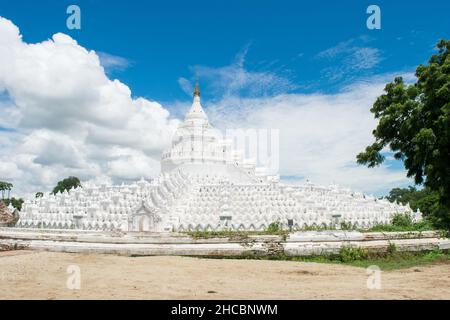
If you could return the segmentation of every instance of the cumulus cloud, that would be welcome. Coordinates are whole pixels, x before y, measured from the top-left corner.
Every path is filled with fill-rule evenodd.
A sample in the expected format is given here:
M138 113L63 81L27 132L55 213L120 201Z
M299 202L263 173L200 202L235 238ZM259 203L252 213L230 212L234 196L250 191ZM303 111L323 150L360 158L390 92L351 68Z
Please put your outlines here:
M9 129L0 131L0 178L12 180L18 192L32 192L49 189L60 179L72 174L84 179L92 179L103 176L110 176L116 181L122 179L135 179L142 176L149 178L159 171L159 158L162 151L168 144L179 121L170 117L169 112L158 103L142 98L132 98L130 89L118 80L111 80L105 73L105 67L111 66L111 56L105 64L105 54L101 55L104 63L95 51L85 49L67 35L58 32L51 39L38 43L30 44L23 41L18 28L9 20L0 17L0 108L2 112L1 126Z

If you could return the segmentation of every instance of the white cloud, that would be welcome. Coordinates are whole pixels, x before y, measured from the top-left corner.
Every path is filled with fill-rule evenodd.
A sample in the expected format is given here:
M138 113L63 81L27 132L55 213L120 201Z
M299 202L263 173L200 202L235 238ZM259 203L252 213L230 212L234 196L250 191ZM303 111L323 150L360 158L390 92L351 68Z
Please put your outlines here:
M185 94L186 93L187 95L191 95L194 89L194 87L191 82L187 79L183 77L181 77L178 79L178 83Z
M245 61L249 46L248 45L235 56L234 61L230 64L222 67L216 68L200 65L193 66L191 69L195 79L201 79L202 84L207 83L209 92L214 95L227 96L269 96L292 91L298 87L289 79L276 73L262 70L256 71L248 71L245 67ZM182 89L190 95L193 92L189 89L193 86L186 78L180 78L178 81Z
M381 194L393 187L410 183L403 170L393 170L384 165L375 169L356 165L356 155L373 141L372 130L376 127L376 122L369 110L376 98L381 93L386 82L392 80L391 74L386 76L374 78L375 81L358 83L347 87L342 91L334 94L287 94L264 98L245 99L234 97L229 97L210 105L208 111L211 121L222 128L260 128L280 130L280 174L299 180L310 179L313 183L326 184L335 183L369 193Z
M118 71L122 71L128 68L131 64L129 60L123 57L118 56L114 55L104 52L97 52L97 54L100 60L101 65L104 67L107 72Z
M1 161L0 164L0 175L2 179L11 180L19 179L21 177L22 173L19 169L16 164L11 162Z
M332 65L323 69L322 72L328 80L335 81L340 80L347 76L351 79L360 72L368 71L378 65L383 59L380 50L376 48L366 46L366 43L371 40L366 37L360 37L341 42L334 46L318 53L316 57L320 59L324 59L332 63Z
M108 161L108 175L120 178L126 180L136 179L136 177L155 176L160 172L160 164L159 159L152 158L147 156L143 153L132 149L124 149L120 150L116 150L119 156L114 160Z
M31 193L41 190L49 190L59 180L69 175L76 175L83 179L92 179L109 175L115 180L154 176L159 170L159 158L162 151L168 144L179 121L170 118L169 112L158 103L141 98L132 99L130 89L118 80L110 80L106 75L98 55L78 45L76 41L64 34L58 33L49 40L33 44L23 42L19 30L11 21L0 18L0 94L0 107L3 115L0 125L12 131L0 131L0 179L11 180L17 193ZM116 152L119 148L128 152Z

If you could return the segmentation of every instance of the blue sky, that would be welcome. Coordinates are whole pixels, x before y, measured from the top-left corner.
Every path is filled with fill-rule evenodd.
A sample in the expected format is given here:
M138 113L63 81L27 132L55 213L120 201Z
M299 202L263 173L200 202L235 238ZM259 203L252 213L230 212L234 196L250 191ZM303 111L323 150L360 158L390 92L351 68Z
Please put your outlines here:
M371 131L376 123L368 110L386 82L401 74L411 82L416 65L428 61L437 41L450 36L450 2L446 1L267 1L145 1L139 0L117 1L41 1L17 0L0 2L0 16L7 19L20 30L22 44L37 44L36 51L3 63L30 69L30 76L14 79L0 68L0 107L7 116L0 120L0 157L6 159L12 153L22 160L22 164L4 162L0 168L0 179L26 184L33 188L48 188L63 175L76 174L87 180L99 175L115 176L114 181L154 176L159 155L167 141L159 137L142 152L142 144L113 144L113 130L119 131L115 118L101 120L100 127L84 136L82 140L73 140L73 129L54 124L76 119L80 125L76 130L93 126L93 118L97 111L111 106L87 102L89 94L81 99L58 91L59 110L49 108L57 100L48 98L60 84L78 90L81 82L86 82L86 87L95 88L96 80L103 72L91 74L95 68L84 68L90 60L84 54L75 62L69 59L56 70L50 71L53 59L46 56L50 51L56 59L62 52L47 48L48 42L67 43L67 38L52 35L62 32L78 42L71 47L96 51L108 79L107 85L115 88L114 94L130 92L133 99L129 104L154 103L158 104L158 121L152 116L129 113L133 121L123 126L136 126L135 116L143 123L143 133L147 126L169 131L190 105L192 88L195 78L200 81L203 103L213 123L222 129L232 126L245 126L281 129L281 175L294 181L308 178L319 183L337 182L370 193L383 194L393 187L412 183L405 176L401 163L388 159L385 166L378 170L357 167L354 160L357 152L371 141ZM54 155L55 136L64 137L71 150L79 155L79 159L46 159L41 152ZM81 8L81 30L69 30L66 26L66 9L72 3ZM381 8L381 30L370 30L366 28L367 6L375 4ZM75 113L77 103L86 103L88 116ZM104 159L94 151L104 147ZM4 37L12 31L3 24ZM70 50L63 54L68 58L76 52ZM64 77L67 73L74 77L72 82ZM31 138L38 139L35 145L28 143ZM36 92L29 93L30 87L36 87ZM105 127L111 128L111 132L102 132ZM40 98L30 103L29 97ZM30 192L24 185L20 191ZM155 139L149 135L146 141ZM24 83L31 82L26 89Z
M450 3L446 1L295 1L143 1L139 0L117 1L39 1L18 0L0 2L0 15L13 20L20 28L26 42L37 42L47 39L57 32L68 33L84 47L124 58L130 63L127 68L115 71L112 75L130 86L136 96L147 96L160 101L181 100L189 98L177 82L180 77L191 79L196 78L191 69L198 65L218 67L230 64L237 54L247 47L246 68L251 71L270 70L286 76L296 85L290 92L327 91L338 90L347 80L360 74L347 74L333 81L321 71L339 64L339 60L317 58L317 54L340 43L354 39L353 46L367 46L378 49L380 62L371 70L359 70L361 75L411 69L427 60L436 41L441 38L448 36L450 27ZM79 4L82 14L82 30L68 30L65 25L66 17L65 10L69 4ZM368 30L365 23L368 16L365 9L371 4L379 4L382 14L382 30ZM208 90L204 90L204 96L211 100L217 96L208 96ZM206 89L209 83L201 83Z

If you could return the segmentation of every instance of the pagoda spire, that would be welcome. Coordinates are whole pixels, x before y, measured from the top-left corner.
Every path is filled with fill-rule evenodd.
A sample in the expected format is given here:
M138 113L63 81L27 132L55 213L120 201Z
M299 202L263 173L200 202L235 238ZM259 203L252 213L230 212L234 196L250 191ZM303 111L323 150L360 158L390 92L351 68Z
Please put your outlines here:
M196 96L200 97L200 91L198 81L196 81L195 87L193 95L195 98Z
M207 118L206 114L205 114L201 105L200 98L200 91L198 81L196 81L194 90L193 95L193 102L191 107L186 116L186 119L192 120L193 119L202 119L202 121L208 121Z

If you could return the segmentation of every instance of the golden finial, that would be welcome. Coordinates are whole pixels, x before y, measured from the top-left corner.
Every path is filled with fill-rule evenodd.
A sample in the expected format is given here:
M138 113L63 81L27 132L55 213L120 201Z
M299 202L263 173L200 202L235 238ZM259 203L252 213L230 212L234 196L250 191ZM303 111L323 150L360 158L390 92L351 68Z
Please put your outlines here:
M200 97L200 91L198 81L196 81L195 87L193 95L195 96L193 97L198 96Z

